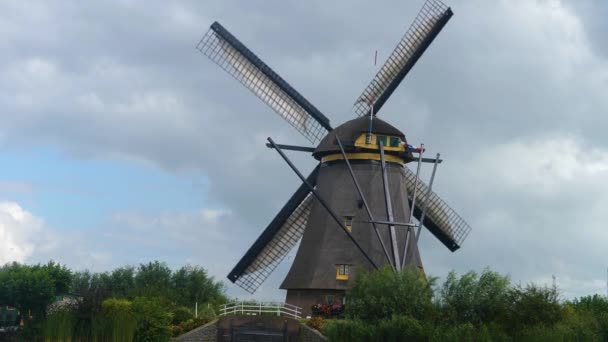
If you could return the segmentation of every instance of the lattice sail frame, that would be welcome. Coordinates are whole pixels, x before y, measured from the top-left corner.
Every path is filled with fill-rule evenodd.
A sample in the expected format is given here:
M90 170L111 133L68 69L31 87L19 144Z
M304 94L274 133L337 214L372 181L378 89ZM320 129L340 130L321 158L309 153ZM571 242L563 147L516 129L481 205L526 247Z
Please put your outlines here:
M313 201L313 196L311 192L292 213L272 239L256 257L254 261L250 264L234 283L251 294L255 292L294 247L301 238L303 234L309 218Z
M283 89L288 87L295 92L288 84L251 52L244 48L248 54L247 57L230 43L217 33L213 26L198 43L196 48L216 64L237 80L270 107L311 142L316 145L327 133L329 125L329 120L327 120L327 127L325 127L311 116L309 112L297 102L305 102L307 106L314 107L300 95L296 94L297 101ZM253 58L262 65L257 66L249 60Z
M422 210L426 206L426 216L425 221L430 220L441 229L443 233L453 240L460 247L472 229L467 222L462 218L444 201L435 193L432 190L428 199L427 197L428 186L418 178L416 194L416 207ZM416 174L408 168L404 166L406 182L406 187L410 200L413 193L416 182Z
M353 110L359 116L367 115L371 112L372 106L385 91L407 64L415 55L425 39L430 36L437 22L439 22L450 8L438 0L427 0L413 22L393 51L374 78L355 102ZM376 113L379 108L374 108L374 114Z

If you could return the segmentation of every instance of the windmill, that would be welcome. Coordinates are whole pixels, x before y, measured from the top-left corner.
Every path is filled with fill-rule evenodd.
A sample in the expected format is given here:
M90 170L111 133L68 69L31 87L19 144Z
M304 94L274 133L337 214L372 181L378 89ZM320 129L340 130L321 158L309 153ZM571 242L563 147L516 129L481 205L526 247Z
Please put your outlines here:
M439 159L421 158L425 148L415 148L408 144L405 135L398 129L378 118L378 112L454 13L439 0L427 0L398 45L356 101L353 108L356 118L333 128L328 118L221 25L215 22L197 45L198 49L262 100L306 138L316 147L309 147L277 144L269 137L267 146L276 149L303 182L228 275L227 279L253 294L301 239L293 264L280 288L287 290L286 302L303 307L306 314L313 303L340 301L358 269L372 270L386 264L398 271L407 266L423 270L417 242L422 224L452 252L458 249L470 231L470 226L430 188ZM282 151L292 150L310 153L320 164L305 178ZM419 179L420 162L434 162L433 175L428 186ZM417 173L413 172L404 164L418 161Z

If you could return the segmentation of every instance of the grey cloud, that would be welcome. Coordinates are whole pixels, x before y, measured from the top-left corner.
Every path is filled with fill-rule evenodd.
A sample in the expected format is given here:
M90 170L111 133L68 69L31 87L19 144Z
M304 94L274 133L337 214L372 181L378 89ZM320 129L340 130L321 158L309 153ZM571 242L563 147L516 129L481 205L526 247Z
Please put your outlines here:
M3 108L2 145L8 147L54 144L76 158L121 158L142 160L188 177L207 176L211 184L207 195L218 205L229 209L235 217L231 226L240 238L220 243L226 251L226 265L235 262L298 185L297 179L273 152L264 147L265 137L270 135L280 142L306 144L305 140L244 89L193 48L214 19L222 23L332 119L334 126L352 117L351 104L374 74L373 53L378 49L381 60L389 54L422 3L394 1L380 5L363 2L242 2L148 2L144 5L117 1L100 4L65 2L57 5L4 3L0 30L5 33L0 60L0 102ZM471 222L474 230L460 252L450 253L425 232L421 251L429 274L443 274L452 267L462 271L489 265L522 281L550 279L550 273L557 273L572 294L584 293L573 288L583 283L593 292L603 255L596 243L601 235L576 234L563 221L583 222L585 216L595 226L601 223L603 198L585 178L547 184L541 177L526 185L508 183L503 173L528 163L514 155L503 165L499 155L522 142L538 144L554 136L574 136L587 149L605 150L608 142L604 135L608 70L602 33L608 29L599 17L603 4L583 5L553 1L501 1L494 3L479 1L453 1L454 17L381 112L381 117L402 128L412 143L425 142L431 151L441 151L446 161L440 168L436 189ZM314 161L303 155L292 156L305 172L312 168ZM606 174L597 172L593 181L601 184ZM547 186L548 194L530 191ZM198 255L194 246L188 248L193 259ZM265 286L270 289L279 282L273 279ZM573 215L568 219L561 215L565 210ZM157 226L156 237L165 236Z

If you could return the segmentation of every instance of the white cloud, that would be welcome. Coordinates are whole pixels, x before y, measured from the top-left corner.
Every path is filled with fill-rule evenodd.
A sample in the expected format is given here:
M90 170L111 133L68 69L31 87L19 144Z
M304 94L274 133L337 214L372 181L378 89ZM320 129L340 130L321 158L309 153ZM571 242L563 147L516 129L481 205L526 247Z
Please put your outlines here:
M16 261L17 262L24 262L32 255L40 244L39 238L41 233L43 233L43 221L22 208L20 205L14 202L4 201L0 203L0 264Z

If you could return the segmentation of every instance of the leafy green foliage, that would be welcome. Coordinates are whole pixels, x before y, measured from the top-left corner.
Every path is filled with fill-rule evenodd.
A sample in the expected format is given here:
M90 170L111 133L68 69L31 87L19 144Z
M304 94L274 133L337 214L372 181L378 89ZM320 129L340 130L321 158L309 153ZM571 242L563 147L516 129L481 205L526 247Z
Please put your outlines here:
M371 273L360 272L352 287L347 294L348 302L346 306L346 316L353 319L358 319L368 322L375 322L391 318L395 315L411 316L417 319L424 319L431 313L433 292L432 287L434 279L427 280L421 277L416 270L406 269L401 272L395 272L388 266Z
M321 331L323 328L325 323L325 319L322 317L318 316L314 316L306 321L306 325L310 327L319 331Z
M383 269L359 276L348 293L347 320L327 320L322 329L331 341L390 341L413 340L438 341L608 341L608 299L598 295L583 297L570 302L560 303L558 289L530 284L524 287L511 285L509 278L487 269L480 274L471 271L461 276L451 272L435 293L424 286L425 282L416 272L407 270L397 274L389 269Z
M98 318L97 323L100 329L98 329L97 337L101 340L107 340L125 342L132 341L135 335L135 330L137 326L137 318L134 312L132 303L125 299L110 298L102 302L102 311Z
M443 308L444 319L454 323L470 322L476 324L490 322L499 319L506 314L509 297L509 287L510 281L508 277L502 276L486 268L480 276L476 273L471 271L458 278L454 271L450 272L439 292L439 305Z
M146 342L169 341L172 332L170 328L172 317L171 313L167 309L167 305L162 302L162 300L156 298L138 297L133 301L133 312L137 320L137 326L133 341L138 342Z
M71 280L71 274L68 269L52 261L45 265L38 264L33 266L22 265L17 263L8 264L0 268L0 303L16 307L21 313L32 313L33 317L42 318L45 316L47 307L52 301L56 295L67 293ZM27 314L24 319L27 321L29 316Z
M65 341L70 340L74 333L74 329L76 322L76 316L71 308L63 308L48 315L44 327L44 335L46 341Z
M171 326L173 336L176 337L182 334L206 324L210 322L215 319L210 318L210 316L198 316L200 317L190 319L180 323L180 324Z
M194 315L190 309L186 307L180 306L174 309L172 313L172 324L175 325L188 320L194 318Z
M374 341L374 337L375 329L374 325L357 319L350 319L348 320L328 320L324 326L323 333L327 336L330 341L344 342L355 341Z
M178 291L174 291L172 297L174 301L183 305L187 305L198 302L199 304L204 303L216 303L225 302L227 298L223 297L224 287L222 283L213 281L213 279L207 275L206 271L200 267L187 265L174 272L171 278L171 284L174 289L181 289Z
M224 285L208 276L203 268L196 266L185 266L174 272L164 263L155 261L134 267L128 266L115 269L110 272L94 273L88 271L72 272L64 266L52 261L48 263L29 266L16 263L0 266L0 305L16 306L27 324L21 331L19 336L24 340L36 340L43 337L47 340L122 341L164 341L170 338L172 321L180 325L179 330L186 331L216 318L214 308L226 301ZM75 294L76 301L70 307L52 304L56 296L68 293ZM199 307L199 318L191 317L197 302ZM29 319L29 312L34 319Z
M162 263L158 261L154 261L147 264L141 264L138 268L135 277L135 283L138 296L155 297L159 297L170 298L171 270L166 263Z
M561 320L563 317L562 307L558 300L558 292L555 288L542 287L531 284L523 288L519 286L511 289L509 296L510 307L507 323L509 329L522 329L526 327L539 325L552 326Z

